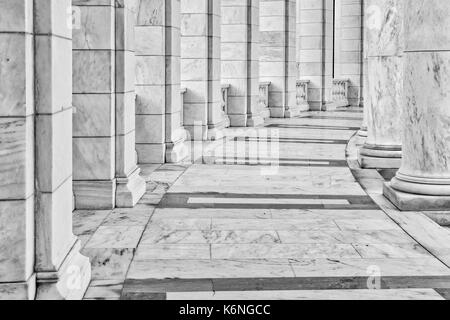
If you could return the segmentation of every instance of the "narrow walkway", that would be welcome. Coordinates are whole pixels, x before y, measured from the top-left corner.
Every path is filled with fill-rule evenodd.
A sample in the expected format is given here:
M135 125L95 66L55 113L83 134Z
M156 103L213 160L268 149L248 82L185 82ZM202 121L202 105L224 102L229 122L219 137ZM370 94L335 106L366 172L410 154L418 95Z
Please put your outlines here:
M435 289L450 286L450 270L407 234L376 205L355 179L346 162L346 146L360 126L362 114L356 111L312 113L293 119L271 119L264 129L230 129L225 140L210 144L193 166L165 166L151 175L159 175L159 184L155 185L131 215L141 223L125 225L120 223L120 212L116 212L116 220L122 229L111 229L115 223L104 224L86 239L86 253L94 256L116 241L114 250L122 250L119 255L127 255L129 267L117 281L115 289L126 299L321 299L325 298L350 299L442 299ZM86 298L94 298L102 284L112 285L106 278L97 283ZM100 270L105 259L100 259L97 264ZM130 221L130 213L123 218ZM111 260L111 250L107 255Z

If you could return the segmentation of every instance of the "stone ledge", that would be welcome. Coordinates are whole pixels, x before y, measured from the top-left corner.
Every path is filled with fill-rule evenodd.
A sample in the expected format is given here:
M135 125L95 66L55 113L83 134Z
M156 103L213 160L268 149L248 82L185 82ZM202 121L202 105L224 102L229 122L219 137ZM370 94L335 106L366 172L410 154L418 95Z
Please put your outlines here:
M23 282L5 283L0 283L0 300L34 300L36 293L36 274L33 274L28 280Z
M368 169L399 169L401 165L402 159L400 158L381 158L365 156L361 155L358 151L358 164L359 162L361 168Z
M450 209L450 196L430 196L406 193L393 189L389 183L385 183L383 190L383 195L393 203L396 207L402 211L444 211Z

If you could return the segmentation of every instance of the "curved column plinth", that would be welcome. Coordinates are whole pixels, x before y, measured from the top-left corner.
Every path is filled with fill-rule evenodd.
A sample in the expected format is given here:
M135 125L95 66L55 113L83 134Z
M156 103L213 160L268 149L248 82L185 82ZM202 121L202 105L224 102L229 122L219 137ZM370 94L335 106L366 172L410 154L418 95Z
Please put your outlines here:
M402 146L388 146L376 145L365 143L359 151L358 157L358 161L361 167L367 169L396 169L400 168L401 164L402 156Z
M450 196L450 179L442 179L421 177L415 176L405 175L399 172L396 176L391 182L391 186L395 189L399 191L421 195L440 196Z
M438 211L449 210L450 206L450 179L440 179L406 175L399 172L392 180L391 182L385 184L383 194L387 198L399 209L403 211Z
M361 127L361 128L358 132L358 136L363 137L364 137L364 138L368 136L368 134L367 127Z

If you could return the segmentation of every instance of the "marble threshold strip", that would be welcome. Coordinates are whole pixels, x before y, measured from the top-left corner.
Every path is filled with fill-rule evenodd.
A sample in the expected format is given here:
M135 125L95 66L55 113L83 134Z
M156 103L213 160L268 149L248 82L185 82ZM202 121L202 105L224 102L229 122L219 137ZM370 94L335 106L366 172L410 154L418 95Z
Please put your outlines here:
M297 119L306 119L325 120L338 120L359 121L362 119L358 117L339 117L323 116L319 116L311 115L309 116L297 117Z
M212 208L235 209L312 209L357 210L378 210L378 207L369 196L344 196L322 195L307 195L265 194L229 194L225 193L221 194L211 193L166 193L159 204L159 208L189 208L193 209Z
M348 140L339 140L323 139L325 140L317 139L308 139L290 138L278 137L280 138L264 137L236 137L231 140L225 141L225 144L235 142L276 142L283 143L306 144L335 144L346 145L348 142Z
M261 292L265 291L326 290L360 290L367 289L368 276L337 276L335 277L282 277L260 278L226 278L204 279L130 279L126 280L123 289L121 299L126 300L142 299L145 300L166 300L171 293L204 292L239 292L257 291ZM386 276L381 279L381 286L380 290L401 289L408 283L408 289L431 289L435 290L448 288L450 285L450 277L445 275L438 276Z
M303 160L278 158L266 158L234 157L231 156L229 157L204 156L202 164L208 164L231 165L263 166L267 166L294 167L346 167L346 160L326 160L304 159Z

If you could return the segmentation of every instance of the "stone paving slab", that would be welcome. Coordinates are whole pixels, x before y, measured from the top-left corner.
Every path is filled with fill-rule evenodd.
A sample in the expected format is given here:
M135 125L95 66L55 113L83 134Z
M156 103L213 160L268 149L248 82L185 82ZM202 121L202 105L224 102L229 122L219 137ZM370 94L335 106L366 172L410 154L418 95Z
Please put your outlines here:
M209 298L236 296L244 298L252 293L261 297L311 299L323 297L356 299L356 297L377 298L433 299L445 297L446 288L450 288L450 269L398 224L398 220L382 211L392 207L366 192L375 192L384 180L376 171L365 171L347 167L345 143L354 135L362 115L349 112L332 112L327 114L311 113L309 117L270 120L271 127L252 130L227 129L225 140L207 144L202 160L192 165L149 167L144 170L148 191L135 209L110 212L91 217L88 225L79 224L78 229L86 238L86 250L93 258L95 279L86 298L129 299L169 299L186 296ZM254 159L247 155L240 159L239 149L246 151L248 142L272 143L275 136L287 158L280 161L276 171L268 172L261 153ZM381 291L372 292L367 288L374 279L379 281ZM267 134L260 137L254 132ZM321 158L329 163L320 164Z

